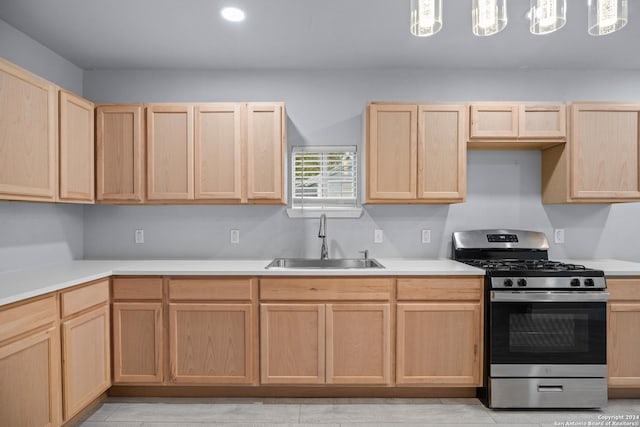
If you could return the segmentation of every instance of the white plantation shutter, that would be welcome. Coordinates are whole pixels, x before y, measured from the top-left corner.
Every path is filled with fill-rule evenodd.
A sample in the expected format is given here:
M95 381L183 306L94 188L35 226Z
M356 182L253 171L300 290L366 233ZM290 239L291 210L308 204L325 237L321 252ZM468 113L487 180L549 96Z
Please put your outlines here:
M357 195L357 154L355 146L342 147L338 146L316 146L312 147L302 146L293 147L292 156L292 207L300 209L311 208L319 209L342 208L351 208L356 207Z

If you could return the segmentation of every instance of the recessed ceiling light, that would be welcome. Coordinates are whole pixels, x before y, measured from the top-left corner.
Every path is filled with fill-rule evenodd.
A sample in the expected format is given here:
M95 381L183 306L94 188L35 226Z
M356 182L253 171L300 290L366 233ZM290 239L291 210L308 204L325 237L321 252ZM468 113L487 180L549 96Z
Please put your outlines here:
M221 10L221 16L226 20L232 22L240 22L245 20L245 12L239 8L231 7L226 7Z

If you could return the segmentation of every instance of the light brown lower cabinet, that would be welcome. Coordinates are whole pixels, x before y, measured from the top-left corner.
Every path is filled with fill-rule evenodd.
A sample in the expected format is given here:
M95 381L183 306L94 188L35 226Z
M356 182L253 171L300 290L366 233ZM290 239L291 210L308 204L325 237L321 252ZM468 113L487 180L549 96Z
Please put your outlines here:
M207 303L170 303L169 308L169 337L171 382L183 384L252 384L254 380L253 369L254 347L252 340L254 328L253 324L252 305L248 303L242 304Z
M261 380L263 384L364 384L387 385L391 383L390 304L339 304L261 304Z
M31 301L16 303L0 308L0 426L50 427L59 425L61 420L60 351L59 331L57 324L57 301L54 293Z
M266 384L325 384L325 316L324 304L260 304L261 383Z
M110 322L108 305L104 305L61 323L62 333L64 420L68 420L89 404L110 387L111 383L110 362Z
M390 304L326 304L326 384L372 384L385 385L391 383Z
M97 398L111 386L111 357L109 298L109 280L107 279L61 292L60 297L62 356L63 420L68 421Z
M397 327L398 346L396 383L401 384L462 385L468 386L481 385L480 329L482 324L480 303L440 303L406 304L397 305L398 322Z
M638 354L640 354L640 312L640 278L614 279L607 279L607 285L611 296L608 304L607 335L608 352L607 356L609 381L609 387L618 388L640 388L640 364L638 360Z
M483 279L479 277L456 277L444 276L425 278L400 278L397 282L397 295L399 301L397 305L396 383L402 385L444 386L455 387L473 387L482 386L483 318L482 293Z
M164 326L163 281L162 277L115 277L112 281L112 289L113 343L112 347L113 363L113 384L161 384L164 380L164 363L165 357L164 342Z
M118 302L113 304L113 380L115 384L138 383L163 383L163 378L162 352L163 346L162 302Z

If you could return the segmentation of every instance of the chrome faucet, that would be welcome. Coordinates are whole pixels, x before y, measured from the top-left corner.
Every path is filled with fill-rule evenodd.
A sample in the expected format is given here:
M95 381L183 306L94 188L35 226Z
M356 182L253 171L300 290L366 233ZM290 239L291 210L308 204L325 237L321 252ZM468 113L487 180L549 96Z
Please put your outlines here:
M329 258L328 253L328 246L326 240L326 229L327 231L326 222L326 215L322 214L320 217L320 224L318 234L318 238L321 238L322 240L320 259L325 260Z

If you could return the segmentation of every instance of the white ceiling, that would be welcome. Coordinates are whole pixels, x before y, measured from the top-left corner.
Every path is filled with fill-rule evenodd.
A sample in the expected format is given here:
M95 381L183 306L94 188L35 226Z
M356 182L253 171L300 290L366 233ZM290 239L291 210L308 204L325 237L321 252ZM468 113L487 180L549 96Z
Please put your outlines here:
M547 36L531 36L525 16L530 0L508 0L508 27L502 32L492 37L478 38L471 34L471 0L444 0L444 29L435 36L427 38L412 37L408 32L409 0L73 0L0 0L0 18L84 69L123 68L201 68L224 69L267 68L317 69L322 68L540 68L640 69L638 46L640 39L640 1L629 0L629 24L622 30L609 36L593 37L587 34L587 0L568 0L568 23L562 30ZM247 21L237 24L222 21L218 10L227 5L242 7L247 13Z

